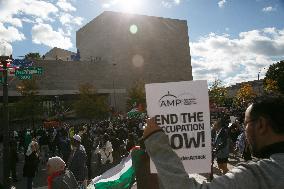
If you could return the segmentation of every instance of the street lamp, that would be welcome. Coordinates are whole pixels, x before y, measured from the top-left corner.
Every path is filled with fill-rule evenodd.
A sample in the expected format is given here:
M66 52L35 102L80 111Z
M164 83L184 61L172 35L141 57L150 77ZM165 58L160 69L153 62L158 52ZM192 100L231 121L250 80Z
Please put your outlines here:
M259 81L260 77L260 75L261 71L267 69L264 67L260 69L259 68L258 75L258 80ZM260 83L258 82L258 84L257 83L258 87L258 91L260 95L261 92L260 87Z
M265 67L260 69L259 68L258 75L258 82L260 78L260 75L261 71L267 69Z
M4 122L2 130L3 128L3 183L4 189L8 189L10 184L9 179L10 174L9 161L9 118L8 99L8 81L7 83L8 74L7 69L8 71L7 64L8 61L11 56L11 50L7 49L5 44L0 45L0 62L2 63L3 67L3 112Z

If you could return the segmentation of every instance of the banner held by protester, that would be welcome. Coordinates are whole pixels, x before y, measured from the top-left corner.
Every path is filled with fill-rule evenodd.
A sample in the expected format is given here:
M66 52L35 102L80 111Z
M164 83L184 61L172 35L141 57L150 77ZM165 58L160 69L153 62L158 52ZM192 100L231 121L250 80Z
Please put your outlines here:
M185 169L188 173L206 173L210 172L211 160L211 140L210 117L209 108L208 87L206 81L184 81L180 82L160 83L147 84L145 85L146 91L147 110L149 117L155 117L156 122L164 131L168 135L170 144L182 161L184 165ZM151 172L156 172L154 165L151 161Z
M135 183L136 179L135 180L136 173L135 168L135 164L139 163L139 162L144 151L140 149L140 147L139 146L135 146L130 150L130 154L119 163L119 164L103 173L103 174L94 178L88 186L87 189L106 189L104 188L115 189L119 188L122 189L129 189Z

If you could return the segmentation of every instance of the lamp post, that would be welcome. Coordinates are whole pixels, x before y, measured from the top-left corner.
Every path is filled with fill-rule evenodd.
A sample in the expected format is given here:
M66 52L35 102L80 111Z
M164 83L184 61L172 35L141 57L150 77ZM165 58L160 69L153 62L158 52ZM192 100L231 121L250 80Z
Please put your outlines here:
M260 69L259 68L258 75L258 82L260 78L260 75L261 71L267 69L265 67Z
M261 71L267 69L265 67L260 69L259 69L258 74L258 82L259 80L260 79L260 75ZM260 90L260 86L259 82L258 83L258 89L259 95L261 91Z
M7 62L11 54L7 50L5 46L4 49L0 49L0 61L3 65L3 113L4 121L3 128L1 128L3 131L3 183L4 189L6 189L10 188L9 175L10 177L9 157L9 118L8 99L8 81L7 83L8 73Z

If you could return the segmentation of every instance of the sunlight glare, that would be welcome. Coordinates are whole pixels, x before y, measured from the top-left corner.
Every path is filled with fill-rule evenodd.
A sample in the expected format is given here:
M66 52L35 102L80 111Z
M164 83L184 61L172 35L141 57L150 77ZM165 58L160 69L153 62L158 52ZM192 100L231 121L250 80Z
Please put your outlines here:
M129 28L131 34L136 34L138 31L138 27L134 24L130 26L130 30Z
M139 9L140 11L140 9L142 5L142 0L120 0L119 3L121 7L122 11L130 13L136 13Z

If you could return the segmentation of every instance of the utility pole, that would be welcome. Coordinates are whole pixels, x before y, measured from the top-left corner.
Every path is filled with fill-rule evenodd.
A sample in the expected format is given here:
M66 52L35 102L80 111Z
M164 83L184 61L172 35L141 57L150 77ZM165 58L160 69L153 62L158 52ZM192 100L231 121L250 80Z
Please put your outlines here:
M267 69L264 67L262 68L260 68L258 72L258 82L260 78L260 75L261 71Z
M9 118L8 99L8 83L7 79L8 77L8 73L7 62L9 58L9 56L0 56L0 61L2 62L3 66L3 113L4 121L3 128L1 128L3 131L3 181L4 189L8 189L10 188L9 175L10 177L9 156Z
M259 95L261 93L259 79L260 81L260 75L261 71L266 69L264 66L263 68L259 69L258 74L258 81L257 86L258 84L258 89Z

